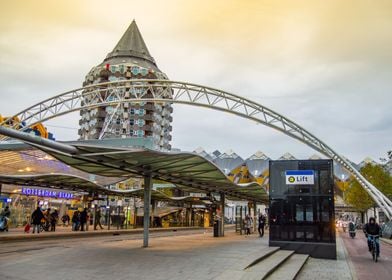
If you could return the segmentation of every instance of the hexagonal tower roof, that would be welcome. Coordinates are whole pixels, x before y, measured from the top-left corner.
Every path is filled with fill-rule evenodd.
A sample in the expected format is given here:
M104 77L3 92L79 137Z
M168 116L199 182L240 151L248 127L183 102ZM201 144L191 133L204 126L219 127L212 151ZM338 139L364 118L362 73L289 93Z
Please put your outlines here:
M114 64L126 62L132 62L144 67L152 68L157 71L161 72L158 68L154 59L151 55L146 45L138 27L134 19L125 32L112 51L107 55L102 64Z

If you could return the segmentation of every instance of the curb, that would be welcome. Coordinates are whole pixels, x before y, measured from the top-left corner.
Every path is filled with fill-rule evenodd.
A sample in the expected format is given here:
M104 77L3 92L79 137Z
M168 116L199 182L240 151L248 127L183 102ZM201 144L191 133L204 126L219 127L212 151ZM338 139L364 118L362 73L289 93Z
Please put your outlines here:
M350 270L350 274L351 274L353 280L357 280L358 279L356 273L355 267L350 258L347 250L345 246L344 241L340 236L336 236L336 241L339 237L339 240L340 244L341 244L345 259L347 263Z
M380 239L380 240L387 244L392 245L392 240L391 239L381 238Z

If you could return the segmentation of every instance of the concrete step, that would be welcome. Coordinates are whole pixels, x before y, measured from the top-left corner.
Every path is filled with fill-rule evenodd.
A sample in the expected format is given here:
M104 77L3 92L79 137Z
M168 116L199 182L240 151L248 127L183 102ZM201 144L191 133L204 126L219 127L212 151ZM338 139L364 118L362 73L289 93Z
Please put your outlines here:
M262 261L278 251L279 251L279 247L264 247L259 250L255 252L248 254L246 257L239 259L235 265L229 269L226 269L223 273L218 276L213 279L215 280L228 280L226 279L235 280L240 280L246 273L246 269Z
M295 279L305 264L307 260L309 257L309 255L299 254L293 254L283 263L265 279L270 280L281 280L283 279L288 280Z
M265 279L279 267L283 263L294 254L294 251L286 250L279 250L269 256L262 261L250 267L244 271L244 273L240 279L243 280L260 280Z
M240 263L242 264L242 267L244 270L247 269L252 266L267 258L271 255L278 251L281 248L277 247L266 247L268 248L263 248L263 250L258 251L254 253L250 254L245 258L242 259Z

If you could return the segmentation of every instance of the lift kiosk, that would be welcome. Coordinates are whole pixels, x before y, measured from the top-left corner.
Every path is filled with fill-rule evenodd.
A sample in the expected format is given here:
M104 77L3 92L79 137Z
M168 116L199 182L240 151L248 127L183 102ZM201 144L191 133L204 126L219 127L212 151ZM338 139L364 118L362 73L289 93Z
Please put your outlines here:
M270 161L270 166L269 223L270 227L269 246L277 246L283 249L294 250L298 253L308 254L313 257L320 258L336 259L336 245L334 207L334 195L333 160L279 160L275 161Z

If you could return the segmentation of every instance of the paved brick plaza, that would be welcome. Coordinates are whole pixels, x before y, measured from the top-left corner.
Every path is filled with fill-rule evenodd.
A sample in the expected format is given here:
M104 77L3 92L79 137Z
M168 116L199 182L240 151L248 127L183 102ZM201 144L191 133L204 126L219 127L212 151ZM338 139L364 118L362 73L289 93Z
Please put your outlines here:
M147 249L141 248L142 242L140 235L128 235L50 240L2 243L0 247L0 279L7 279L113 279L216 279L228 274L234 275L248 264L253 255L268 249L266 236L262 239L254 235L247 237L228 232L224 238L213 238L210 231L206 233L202 230L196 231L161 233L152 233L151 247ZM326 265L330 268L324 279L338 279L347 268L347 263L343 260L334 261L324 260L321 265ZM307 265L305 265L304 272L300 279L308 279L321 272L314 270L315 266L307 272ZM345 274L345 279L350 279L351 275ZM307 262L315 261L311 259Z

